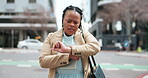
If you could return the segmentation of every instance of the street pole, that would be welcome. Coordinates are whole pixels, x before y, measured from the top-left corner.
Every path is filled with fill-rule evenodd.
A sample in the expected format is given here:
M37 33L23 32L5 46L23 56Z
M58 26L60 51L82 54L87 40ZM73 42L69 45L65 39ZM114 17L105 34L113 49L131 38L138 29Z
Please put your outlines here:
M127 20L126 23L127 32L126 33L128 37L129 47L125 50L128 51L130 50L131 38L131 25L130 20L131 16L130 13L128 13L126 19Z
M12 39L11 40L11 48L15 47L14 46L14 30L12 28L11 33L12 38L11 36Z

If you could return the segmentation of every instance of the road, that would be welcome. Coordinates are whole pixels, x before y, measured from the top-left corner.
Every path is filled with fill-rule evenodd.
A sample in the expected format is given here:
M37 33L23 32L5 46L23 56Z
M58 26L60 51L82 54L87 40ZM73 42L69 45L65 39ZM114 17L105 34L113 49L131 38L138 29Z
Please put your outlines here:
M7 52L5 53L0 53L0 78L47 78L48 73L48 69L44 69L39 66L38 60L39 52L26 52L18 53L12 52ZM98 64L100 64L103 69L104 72L106 76L106 78L135 78L139 76L140 75L147 74L148 72L148 58L129 57L125 56L120 56L115 53L117 52L101 52L96 55L95 54L95 58Z
M102 67L105 74L107 78L137 78L139 75L148 74L148 58L140 58L136 57L122 56L117 55L117 53L115 52L102 52L98 53L95 57L98 64L99 63Z
M48 73L48 69L46 69L40 68L38 61L39 52L37 53L32 52L34 53L25 52L27 53L24 52L22 53L0 53L0 78L47 78L48 76L47 77Z

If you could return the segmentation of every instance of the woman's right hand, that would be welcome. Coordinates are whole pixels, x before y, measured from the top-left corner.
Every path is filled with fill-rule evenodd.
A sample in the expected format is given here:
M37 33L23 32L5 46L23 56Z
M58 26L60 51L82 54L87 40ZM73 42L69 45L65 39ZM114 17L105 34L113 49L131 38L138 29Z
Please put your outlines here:
M80 57L78 56L73 55L69 55L69 59L77 60L78 61Z

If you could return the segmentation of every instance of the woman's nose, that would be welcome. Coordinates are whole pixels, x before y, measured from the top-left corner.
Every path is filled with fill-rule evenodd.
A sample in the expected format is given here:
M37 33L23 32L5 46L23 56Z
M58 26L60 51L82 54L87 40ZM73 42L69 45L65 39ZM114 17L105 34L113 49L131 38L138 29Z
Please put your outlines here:
M70 26L75 26L74 23L71 23Z

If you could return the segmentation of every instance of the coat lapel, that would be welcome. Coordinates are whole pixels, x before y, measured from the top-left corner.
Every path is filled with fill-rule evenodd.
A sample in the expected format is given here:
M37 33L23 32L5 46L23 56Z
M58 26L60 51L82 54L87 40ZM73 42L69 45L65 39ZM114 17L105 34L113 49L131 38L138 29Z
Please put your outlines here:
M62 41L62 35L63 37L62 33L63 34L62 32L64 31L60 30L56 32L53 37L54 38L54 42L61 41Z
M74 36L75 41L77 45L80 45L85 44L84 40L82 36L81 30L79 29L78 29Z

